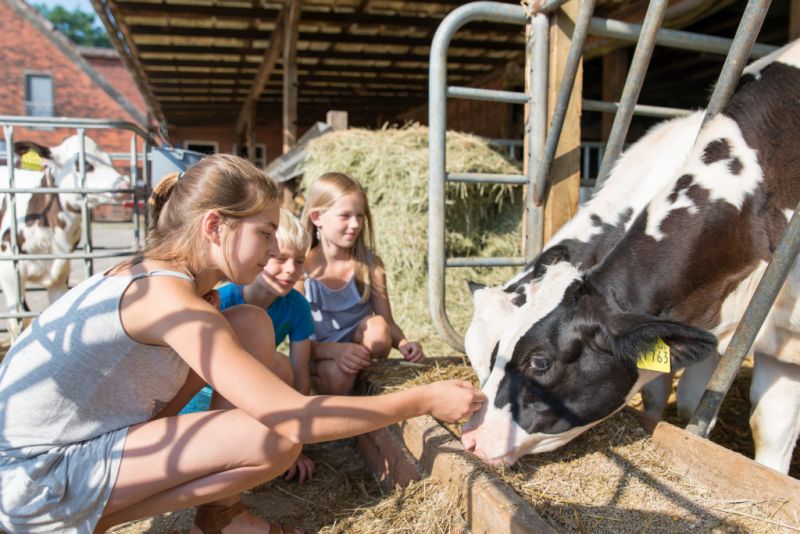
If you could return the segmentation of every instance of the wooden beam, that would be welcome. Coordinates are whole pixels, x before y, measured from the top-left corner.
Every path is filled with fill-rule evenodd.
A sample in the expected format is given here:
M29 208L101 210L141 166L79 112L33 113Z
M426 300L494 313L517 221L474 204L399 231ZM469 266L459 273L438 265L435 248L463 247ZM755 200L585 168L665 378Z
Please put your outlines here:
M789 9L789 42L800 37L800 0L790 0Z
M256 103L272 73L276 63L282 40L284 28L284 22L283 11L281 11L275 23L275 29L269 44L264 54L261 64L251 85L250 90L241 109L236 122L235 130L237 136L241 136L247 123L248 117L252 116L255 112Z
M618 102L620 98L627 76L629 63L628 52L628 48L619 48L602 57L602 100L609 102ZM601 138L602 141L606 141L610 133L614 118L614 114L606 113L602 113ZM676 68L673 73L678 71Z
M547 243L563 224L570 220L577 210L578 205L580 174L580 127L582 80L582 64L577 72L561 135L549 176L550 184L549 193L545 201L543 223L543 242ZM548 88L548 124L551 123L553 111L557 98L577 16L580 0L569 0L551 16Z
M296 144L297 134L298 75L297 70L297 45L300 14L300 0L289 0L284 12L283 65L283 133L282 152L286 153Z
M326 115L326 123L332 127L333 131L340 131L347 130L348 126L348 115L347 111L341 111L329 110Z

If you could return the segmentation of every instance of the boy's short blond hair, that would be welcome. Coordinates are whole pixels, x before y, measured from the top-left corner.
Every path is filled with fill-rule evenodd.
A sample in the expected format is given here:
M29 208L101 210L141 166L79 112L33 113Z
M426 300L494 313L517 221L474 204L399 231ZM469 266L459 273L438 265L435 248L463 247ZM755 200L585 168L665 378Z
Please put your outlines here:
M291 247L301 252L305 256L308 251L310 240L298 218L286 209L280 208L280 218L279 227L276 236L279 247Z

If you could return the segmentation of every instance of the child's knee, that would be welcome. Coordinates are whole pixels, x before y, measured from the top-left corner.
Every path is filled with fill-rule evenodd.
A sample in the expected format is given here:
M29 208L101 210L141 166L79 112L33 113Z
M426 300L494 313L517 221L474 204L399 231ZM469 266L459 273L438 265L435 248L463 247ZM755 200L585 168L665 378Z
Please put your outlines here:
M365 319L363 335L363 344L372 352L375 357L382 358L388 355L392 347L391 332L388 322L381 315L375 315Z
M273 358L273 362L270 367L271 371L275 374L284 382L290 385L294 384L294 370L288 358L281 353L276 351Z
M315 391L322 394L339 395L343 395L349 393L355 381L357 374L345 373L336 363L332 362L329 364L318 364L315 369L315 373L312 377L312 383Z

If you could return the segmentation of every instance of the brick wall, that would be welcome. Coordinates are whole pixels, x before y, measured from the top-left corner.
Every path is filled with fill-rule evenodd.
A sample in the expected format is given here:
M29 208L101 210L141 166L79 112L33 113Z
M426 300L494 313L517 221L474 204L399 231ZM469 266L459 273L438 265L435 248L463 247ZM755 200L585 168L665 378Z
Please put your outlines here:
M0 0L0 78L3 82L0 86L0 115L25 115L25 73L38 73L52 76L55 117L99 118L136 122L108 93L101 88L54 43L4 0ZM15 140L29 140L48 146L56 146L66 137L75 133L74 129L33 130L16 127L13 132ZM87 130L87 135L95 139L102 148L110 152L128 152L130 147L131 133L111 130Z

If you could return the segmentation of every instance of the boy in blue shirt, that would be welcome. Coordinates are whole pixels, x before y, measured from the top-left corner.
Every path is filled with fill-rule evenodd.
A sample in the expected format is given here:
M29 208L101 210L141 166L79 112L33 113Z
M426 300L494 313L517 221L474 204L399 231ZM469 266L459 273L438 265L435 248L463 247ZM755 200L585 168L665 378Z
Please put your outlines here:
M207 300L222 310L236 305L247 304L265 309L273 323L276 347L289 337L289 358L277 352L278 366L276 374L300 393L308 396L310 388L310 373L309 369L311 349L310 336L315 332L309 304L302 294L293 288L303 272L303 264L309 243L308 237L297 218L287 210L281 209L279 226L276 236L279 248L279 256L272 257L254 282L246 286L229 283L206 295ZM228 402L216 395L212 400L213 390L207 385L186 406L180 413L190 413L209 410L212 406L217 410ZM292 479L297 472L301 483L313 476L314 466L312 461L301 454L294 467L287 472L286 479Z

